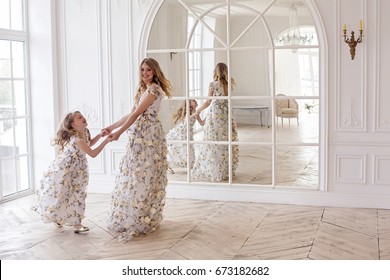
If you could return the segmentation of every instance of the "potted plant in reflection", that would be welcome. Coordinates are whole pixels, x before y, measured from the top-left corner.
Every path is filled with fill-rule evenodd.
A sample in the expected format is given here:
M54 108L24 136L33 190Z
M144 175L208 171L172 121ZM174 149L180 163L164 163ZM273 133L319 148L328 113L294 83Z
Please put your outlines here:
M311 103L306 103L305 102L304 107L308 112L310 114L311 114L314 107L315 107L315 103L313 102Z

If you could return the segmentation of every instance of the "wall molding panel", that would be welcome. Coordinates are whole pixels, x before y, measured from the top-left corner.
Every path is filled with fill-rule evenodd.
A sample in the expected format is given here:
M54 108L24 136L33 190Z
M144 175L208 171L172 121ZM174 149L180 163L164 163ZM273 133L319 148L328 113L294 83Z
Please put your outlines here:
M335 182L338 183L344 183L365 184L366 182L366 167L367 155L350 155L336 154L335 159L335 175L336 173Z
M62 57L62 69L65 81L62 85L63 97L61 101L66 102L60 107L64 108L62 115L70 111L83 108L91 115L91 110L82 105L85 100L88 100L88 108L94 108L95 114L91 122L89 128L102 128L103 124L103 112L102 103L103 95L102 42L102 38L101 34L102 26L101 12L100 2L90 1L72 2L74 1L62 1L61 6L63 36L61 37ZM82 12L76 11L82 8Z
M390 187L390 171L389 173L390 167L390 156L379 156L375 155L374 158L374 169L373 167L374 173L374 177L373 175L374 180L374 184L382 184L389 185Z
M119 171L119 164L122 157L124 156L125 152L123 149L110 149L110 156L111 160L110 169L110 174L114 174L116 175Z
M386 32L387 28L386 19L388 16L387 12L390 7L389 1L380 0L374 1L377 5L376 7L375 30L375 34L373 34L376 44L375 53L376 51L375 61L376 65L375 70L376 75L375 86L375 113L376 111L375 120L375 128L376 132L390 132L390 112L388 105L390 102L390 97L388 93L388 89L390 86L390 82L388 78L388 74L386 71L390 62L390 56L388 50L388 43L390 40L390 35ZM376 34L382 34L379 36Z

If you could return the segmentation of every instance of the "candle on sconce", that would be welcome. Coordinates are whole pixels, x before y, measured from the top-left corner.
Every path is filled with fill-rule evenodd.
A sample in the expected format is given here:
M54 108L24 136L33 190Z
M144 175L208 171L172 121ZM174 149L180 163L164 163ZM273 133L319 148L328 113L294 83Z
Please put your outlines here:
M346 24L345 23L343 29L345 32L346 28Z
M363 22L364 21L360 20L360 30L363 30Z

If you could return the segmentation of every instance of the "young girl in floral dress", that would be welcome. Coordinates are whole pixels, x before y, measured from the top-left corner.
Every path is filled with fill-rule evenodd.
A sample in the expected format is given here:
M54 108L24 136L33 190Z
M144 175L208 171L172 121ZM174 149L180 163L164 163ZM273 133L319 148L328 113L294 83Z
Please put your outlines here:
M186 101L184 101L179 109L174 113L173 118L175 126L167 133L166 138L168 140L187 140L187 133L189 133L189 140L193 140L193 127L196 121L198 121L200 125L204 125L205 121L201 119L200 114L194 114L198 105L197 101L191 98L189 105L190 109L189 116L189 127L188 124L188 117L186 113L187 111ZM169 172L174 173L171 167L187 167L187 145L180 143L168 143L168 156ZM192 168L194 161L194 150L193 145L190 145L190 167ZM189 131L186 130L188 126Z
M75 233L89 232L89 228L82 225L81 222L84 217L85 207L85 203L89 175L88 170L87 154L92 157L96 157L110 140L108 137L95 149L90 148L103 136L109 132L103 131L92 139L87 128L87 121L79 111L75 111L67 114L61 124L54 141L54 145L58 145L60 150L60 154L51 164L41 180L40 187L36 190L37 202L33 209L42 216L44 223L53 222L57 227L61 227L65 224L73 227Z
M116 178L115 187L112 193L108 221L108 228L119 233L119 240L125 242L139 234L147 234L156 230L163 218L163 210L165 203L165 189L167 185L167 149L165 135L159 117L160 104L164 97L170 97L172 88L169 81L165 77L157 61L152 58L146 58L141 63L139 69L139 83L135 98L135 104L131 112L105 129L112 133L108 136L113 140L117 140L123 132L127 131L128 141L125 155L121 159L119 167L119 173Z

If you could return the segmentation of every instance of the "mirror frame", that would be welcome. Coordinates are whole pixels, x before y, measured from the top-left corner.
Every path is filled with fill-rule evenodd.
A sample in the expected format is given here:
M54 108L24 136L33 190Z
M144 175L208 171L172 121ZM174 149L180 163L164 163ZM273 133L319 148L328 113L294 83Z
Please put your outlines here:
M314 0L303 0L313 19L317 34L319 53L319 79L320 83L319 88L319 94L318 98L319 102L319 134L318 149L319 163L318 170L319 184L316 190L327 191L328 150L328 144L327 140L328 136L328 121L326 117L328 110L328 73L328 62L327 58L328 48L325 29L319 12L317 8ZM140 60L148 55L148 51L147 49L150 32L155 18L164 0L152 1L146 15L144 24L141 31L138 52ZM273 174L273 188L275 185L275 174ZM229 178L229 185L235 185ZM198 182L200 183L209 185L209 182ZM187 182L179 182L183 184ZM231 3L227 0L226 3ZM273 141L273 146L276 144ZM273 165L275 164L273 160Z

